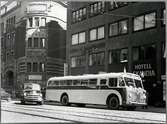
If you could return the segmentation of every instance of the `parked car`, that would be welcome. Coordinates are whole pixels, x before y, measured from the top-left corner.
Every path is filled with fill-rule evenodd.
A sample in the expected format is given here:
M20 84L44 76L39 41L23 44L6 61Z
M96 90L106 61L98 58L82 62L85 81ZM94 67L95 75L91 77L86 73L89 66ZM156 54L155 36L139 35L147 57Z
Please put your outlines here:
M5 100L10 101L11 99L11 94L10 94L7 92L2 88L1 89L1 100Z

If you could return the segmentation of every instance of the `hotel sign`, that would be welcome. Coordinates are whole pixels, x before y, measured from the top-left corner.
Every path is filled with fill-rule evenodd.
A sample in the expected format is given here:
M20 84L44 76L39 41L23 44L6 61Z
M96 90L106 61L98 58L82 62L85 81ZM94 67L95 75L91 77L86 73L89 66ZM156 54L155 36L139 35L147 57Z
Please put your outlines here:
M140 75L142 72L144 76L145 77L152 77L156 76L155 66L153 64L149 63L144 63L142 64L134 64L133 69L133 73Z

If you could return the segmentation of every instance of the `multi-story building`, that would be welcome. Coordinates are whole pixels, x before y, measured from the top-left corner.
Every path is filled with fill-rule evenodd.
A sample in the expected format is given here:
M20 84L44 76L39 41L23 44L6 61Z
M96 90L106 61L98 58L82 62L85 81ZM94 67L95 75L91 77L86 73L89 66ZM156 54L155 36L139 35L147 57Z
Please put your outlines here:
M163 95L163 89L166 89L163 86L164 78L162 78L165 74L165 59L163 58L164 54L165 42L165 22L164 18L165 12L165 2L104 2L68 2L69 7L67 11L67 35L66 52L67 60L70 64L69 65L69 74L74 75L89 73L110 72L117 72L124 71L125 68L127 72L130 72L140 74L144 74L143 82L145 88L148 92L148 100L149 104L159 105L164 102Z
M9 1L1 7L1 39L2 65L1 86L10 92L12 92L12 95L16 94L19 90L23 83L30 82L39 83L42 87L46 87L46 82L49 77L56 76L64 75L65 52L66 42L65 43L66 37L66 8L59 4L53 1L35 1L37 2L29 1ZM57 11L57 10L61 11L61 14Z

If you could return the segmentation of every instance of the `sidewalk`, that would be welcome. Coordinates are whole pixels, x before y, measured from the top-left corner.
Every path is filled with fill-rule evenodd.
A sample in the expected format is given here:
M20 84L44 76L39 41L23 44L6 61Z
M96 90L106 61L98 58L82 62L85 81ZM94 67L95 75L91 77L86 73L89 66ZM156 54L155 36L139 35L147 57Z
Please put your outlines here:
M149 112L163 113L166 113L166 108L164 107L160 107L148 106L149 107L142 109L144 108L138 107L137 106L136 111Z

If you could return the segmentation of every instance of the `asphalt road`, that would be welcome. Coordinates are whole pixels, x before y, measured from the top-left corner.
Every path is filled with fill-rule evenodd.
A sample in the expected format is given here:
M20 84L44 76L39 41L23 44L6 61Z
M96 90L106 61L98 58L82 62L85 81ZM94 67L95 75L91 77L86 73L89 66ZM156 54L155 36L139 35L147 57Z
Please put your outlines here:
M134 122L141 123L166 123L166 115L165 113L145 112L137 111L117 110L109 110L102 107L103 108L97 107L90 107L62 106L58 104L51 104L37 105L33 104L21 105L19 101L12 101L10 102L1 102L1 122L4 123L37 123L35 122L42 123L48 122L61 123L82 123L87 122L92 123L90 122L99 123L136 123Z

